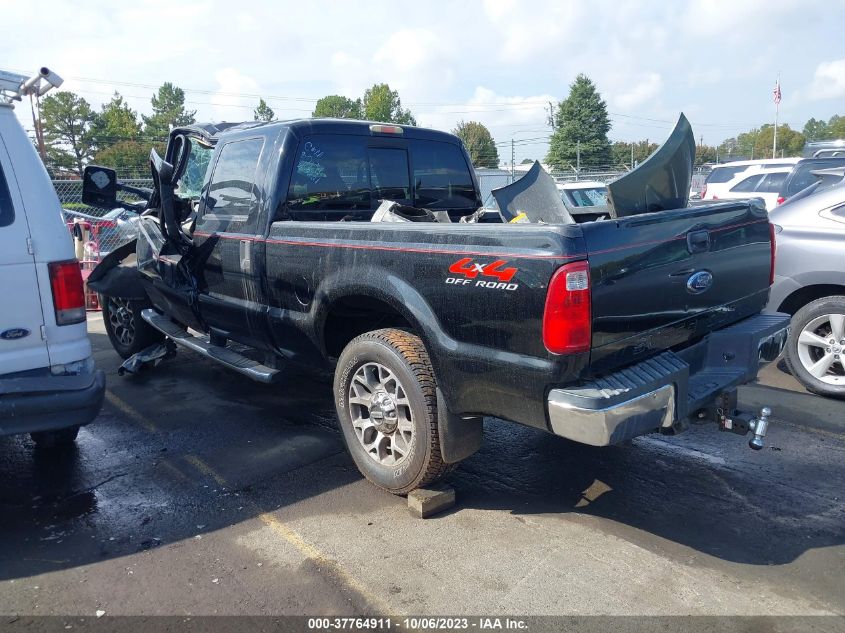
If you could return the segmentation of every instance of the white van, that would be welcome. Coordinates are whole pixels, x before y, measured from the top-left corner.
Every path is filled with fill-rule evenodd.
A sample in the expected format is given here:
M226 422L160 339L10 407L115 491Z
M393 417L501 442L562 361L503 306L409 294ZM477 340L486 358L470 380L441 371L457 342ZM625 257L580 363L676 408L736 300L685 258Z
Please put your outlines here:
M6 81L7 90L0 90L0 292L3 298L0 313L0 435L30 433L37 446L48 447L66 446L74 442L80 426L91 422L101 409L105 391L104 372L95 370L90 342L87 335L85 298L79 263L75 259L71 237L62 217L60 203L45 168L14 113L10 74L0 72L0 81Z

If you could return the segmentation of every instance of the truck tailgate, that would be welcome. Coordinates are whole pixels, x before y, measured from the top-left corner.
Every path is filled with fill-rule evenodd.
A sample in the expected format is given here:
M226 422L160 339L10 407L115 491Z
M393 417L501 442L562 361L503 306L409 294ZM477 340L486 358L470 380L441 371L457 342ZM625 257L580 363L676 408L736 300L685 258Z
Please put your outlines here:
M717 329L759 312L767 303L771 262L770 229L765 207L755 201L665 211L581 225L589 258L592 292L592 334L591 373L600 374L667 349L682 347Z

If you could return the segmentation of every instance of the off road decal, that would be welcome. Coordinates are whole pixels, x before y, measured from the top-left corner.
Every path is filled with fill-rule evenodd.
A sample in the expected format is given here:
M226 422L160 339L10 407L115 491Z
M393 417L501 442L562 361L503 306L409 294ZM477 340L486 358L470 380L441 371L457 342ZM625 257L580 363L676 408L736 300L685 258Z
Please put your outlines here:
M508 264L506 260L498 260L485 264L474 262L472 258L466 257L455 262L447 269L455 276L447 278L445 283L451 285L468 285L485 288L503 290L515 290L519 287L517 283L510 283L519 270L513 267L504 267ZM478 279L479 276L486 277L491 277L497 280Z

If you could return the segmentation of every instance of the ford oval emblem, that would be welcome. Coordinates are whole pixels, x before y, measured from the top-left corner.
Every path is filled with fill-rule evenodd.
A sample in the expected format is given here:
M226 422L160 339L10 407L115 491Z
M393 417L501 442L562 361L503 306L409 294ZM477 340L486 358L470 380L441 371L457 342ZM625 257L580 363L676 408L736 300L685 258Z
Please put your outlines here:
M30 334L30 330L23 328L12 328L4 331L0 334L0 339L9 340L14 340L26 337Z
M700 294L705 292L712 286L713 280L712 274L708 271L697 271L688 278L686 285L688 291L693 294Z

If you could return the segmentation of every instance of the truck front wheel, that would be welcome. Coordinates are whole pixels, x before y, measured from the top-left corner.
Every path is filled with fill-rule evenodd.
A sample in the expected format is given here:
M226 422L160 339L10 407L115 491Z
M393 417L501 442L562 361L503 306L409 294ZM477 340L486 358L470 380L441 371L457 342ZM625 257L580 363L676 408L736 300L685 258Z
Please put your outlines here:
M416 336L397 329L383 329L364 334L352 340L342 352L335 371L334 390L336 409L347 448L361 473L374 484L394 494L404 494L433 482L449 470L441 455L437 421L436 381L429 357L421 340Z
M109 339L113 347L122 358L126 359L153 344L163 341L165 337L141 318L141 310L150 307L149 301L107 296L102 296L101 301L104 324Z

